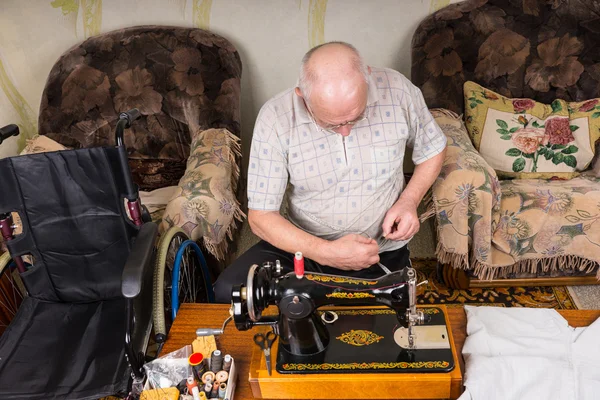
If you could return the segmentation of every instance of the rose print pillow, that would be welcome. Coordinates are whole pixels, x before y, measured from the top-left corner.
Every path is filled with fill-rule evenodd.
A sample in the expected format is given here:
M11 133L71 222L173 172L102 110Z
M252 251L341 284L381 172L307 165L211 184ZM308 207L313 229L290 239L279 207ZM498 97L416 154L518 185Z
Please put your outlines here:
M486 89L473 82L466 82L464 86L465 104L465 123L475 147L490 166L495 169L501 178L549 178L554 177L570 179L588 167L594 157L595 149L593 145L600 136L600 103L598 99L577 103L568 103L563 100L557 99L549 105L543 104L530 99L511 99Z

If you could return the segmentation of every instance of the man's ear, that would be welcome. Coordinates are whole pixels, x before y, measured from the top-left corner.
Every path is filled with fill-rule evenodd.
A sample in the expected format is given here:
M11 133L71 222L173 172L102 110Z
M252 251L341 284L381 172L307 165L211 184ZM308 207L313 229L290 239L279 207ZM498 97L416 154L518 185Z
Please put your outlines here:
M299 87L295 87L295 94L300 97L303 98L302 94Z
M367 67L368 71L368 74L371 75L371 71L372 73L371 68L370 66L369 66Z

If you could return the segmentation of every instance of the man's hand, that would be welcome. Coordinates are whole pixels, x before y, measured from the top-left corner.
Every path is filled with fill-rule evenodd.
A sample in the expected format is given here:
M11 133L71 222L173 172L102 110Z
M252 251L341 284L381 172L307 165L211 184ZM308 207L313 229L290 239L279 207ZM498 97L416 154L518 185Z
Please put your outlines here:
M341 270L352 270L359 271L379 262L379 247L376 241L357 234L349 234L328 243L322 264L337 268Z
M399 241L400 240L408 240L417 233L420 227L420 223L417 214L417 204L412 200L408 198L400 198L387 212L382 225L383 230L383 234L386 239Z

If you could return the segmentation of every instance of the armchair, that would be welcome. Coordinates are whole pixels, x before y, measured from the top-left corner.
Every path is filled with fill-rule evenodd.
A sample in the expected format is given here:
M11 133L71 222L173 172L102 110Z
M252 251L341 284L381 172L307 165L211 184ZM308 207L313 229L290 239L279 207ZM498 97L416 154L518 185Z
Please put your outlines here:
M600 97L600 54L597 50L597 28L600 24L600 3L591 0L575 1L468 0L442 9L423 20L414 34L412 48L412 81L421 88L429 108L442 108L432 112L449 139L449 147L441 174L432 189L432 195L428 201L429 215L434 215L437 228L437 257L440 264L440 274L449 286L459 288L488 286L589 284L598 282L600 258L600 179L586 171L569 179L499 179L497 173L475 149L463 122L464 107L472 107L472 101L464 102L463 83L473 81L486 88L507 97L533 100L550 104L556 99L578 102Z

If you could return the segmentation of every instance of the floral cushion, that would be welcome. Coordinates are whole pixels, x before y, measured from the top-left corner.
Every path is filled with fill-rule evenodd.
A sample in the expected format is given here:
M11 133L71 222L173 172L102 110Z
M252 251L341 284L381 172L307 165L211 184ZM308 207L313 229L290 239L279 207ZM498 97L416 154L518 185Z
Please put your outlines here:
M237 184L239 177L239 170L236 160L240 153L240 139L226 129L209 129L204 131L198 130L192 141L190 158L188 158L186 171L166 208L160 228L164 232L170 227L176 225L180 227L189 235L192 240L203 240L204 245L217 259L222 260L225 256L228 245L226 235L231 240L236 221L241 221L245 216L236 197Z
M600 98L577 103L569 103L558 99L547 105L528 99L510 99L470 81L464 84L465 102L465 123L475 147L483 157L498 173L500 177L513 178L549 178L555 176L565 178L570 178L589 167L595 152L594 143L600 136Z

